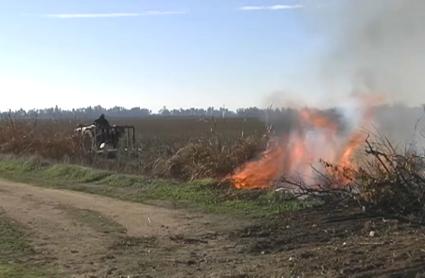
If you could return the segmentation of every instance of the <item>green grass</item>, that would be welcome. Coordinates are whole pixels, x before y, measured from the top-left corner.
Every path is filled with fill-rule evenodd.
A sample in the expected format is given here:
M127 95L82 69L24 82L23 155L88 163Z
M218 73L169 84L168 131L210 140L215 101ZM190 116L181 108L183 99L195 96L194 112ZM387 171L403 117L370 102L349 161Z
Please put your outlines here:
M25 266L26 265L12 264L0 264L0 278L37 278L54 277L58 277L56 276L52 276L53 274L43 271L40 270L35 267Z
M220 186L216 180L208 179L189 182L180 182L158 179L148 179L141 176L125 175L109 171L94 169L76 165L64 164L48 164L32 159L13 159L9 157L5 159L0 159L0 176L7 179L24 182L30 182L37 185L55 188L74 190L107 196L129 201L140 202L164 201L175 206L199 209L214 213L229 213L257 217L271 216L280 212L301 209L311 204L304 201L291 201L283 200L282 193L260 190L253 191L231 189L227 186Z
M35 255L35 251L31 248L30 241L27 239L23 228L12 220L0 212L0 278L17 278L26 277L28 278L55 277L51 271L47 271L47 268L43 266L37 266L31 263L31 258Z

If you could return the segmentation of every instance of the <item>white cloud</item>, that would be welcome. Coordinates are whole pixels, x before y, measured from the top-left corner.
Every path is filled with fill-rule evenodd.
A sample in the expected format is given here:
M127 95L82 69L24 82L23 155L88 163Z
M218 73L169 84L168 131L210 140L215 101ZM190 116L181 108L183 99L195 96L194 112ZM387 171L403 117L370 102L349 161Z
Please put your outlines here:
M108 18L131 17L154 16L178 15L180 15L188 13L184 11L162 11L150 10L152 11L147 11L136 13L71 13L55 14L51 14L43 15L43 17L62 19L81 19L88 18L86 19L93 18Z
M277 5L263 6L243 6L239 8L240 10L245 11L254 11L267 10L271 11L282 10L288 10L299 9L304 8L304 6L299 4L293 5L289 5L275 4Z
M243 6L239 8L241 9L239 10L248 11L259 10L263 10L267 8L263 6Z
M169 15L180 15L187 14L187 12L185 11L162 11L150 10L152 11L147 11L142 13L141 15L147 16L151 15L152 16Z
M299 9L305 7L302 5L298 4L296 5L273 5L268 8L271 10L286 10L295 9Z

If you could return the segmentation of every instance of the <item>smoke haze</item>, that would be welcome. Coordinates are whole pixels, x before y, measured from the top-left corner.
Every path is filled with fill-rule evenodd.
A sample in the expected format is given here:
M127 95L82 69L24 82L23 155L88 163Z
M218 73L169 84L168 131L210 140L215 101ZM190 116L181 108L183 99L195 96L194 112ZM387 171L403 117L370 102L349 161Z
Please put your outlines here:
M321 71L321 76L327 87L340 90L344 87L352 93L375 93L383 95L388 103L403 103L416 106L425 102L425 1L421 0L334 0L322 2L319 6L317 1L311 1L307 12L309 19L313 20L315 30L320 32L327 44L327 50L323 57Z

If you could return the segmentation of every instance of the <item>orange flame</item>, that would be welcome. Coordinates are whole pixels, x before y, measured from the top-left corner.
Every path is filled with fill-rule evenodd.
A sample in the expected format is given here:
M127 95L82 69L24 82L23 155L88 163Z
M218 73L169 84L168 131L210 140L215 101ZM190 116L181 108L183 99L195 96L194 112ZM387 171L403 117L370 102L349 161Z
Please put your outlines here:
M239 189L245 188L246 189L265 188L269 187L275 177L278 177L283 170L283 164L277 162L281 162L285 158L286 154L285 148L275 140L272 140L269 144L268 148L261 154L262 158L257 161L252 161L245 164L242 170L236 173L231 177L234 182L234 186Z
M315 110L307 109L302 109L299 113L300 123L297 128L287 136L280 138L273 138L258 160L248 162L237 170L230 178L234 186L239 189L262 189L271 187L283 177L300 177L306 182L313 182L315 178L315 174L312 166L321 160L337 165L343 169L356 169L356 165L353 158L364 140L364 136L360 131L355 130L348 134L341 132L340 121ZM337 179L341 186L348 183L349 179L336 171L332 175L338 175ZM371 116L369 109L365 109L368 110L362 116L361 125L369 120Z

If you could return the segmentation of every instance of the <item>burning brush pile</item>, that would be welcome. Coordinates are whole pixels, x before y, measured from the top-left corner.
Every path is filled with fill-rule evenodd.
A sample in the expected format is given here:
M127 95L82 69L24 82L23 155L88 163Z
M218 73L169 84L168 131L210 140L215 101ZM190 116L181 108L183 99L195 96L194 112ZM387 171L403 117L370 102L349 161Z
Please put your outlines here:
M345 116L354 114L334 111L326 112L319 110L304 108L299 111L296 124L289 132L274 135L270 140L266 149L256 160L248 162L240 167L228 178L236 189L266 189L270 188L290 192L294 197L307 196L337 197L342 200L354 201L366 209L372 211L406 217L411 217L425 223L425 157L415 148L411 148L400 151L385 136L373 134L365 128L373 122L373 109L369 108L355 110L359 116L354 120Z
M258 160L248 162L236 171L230 178L236 188L243 189L268 188L272 186L283 187L293 184L308 184L313 187L322 183L323 176L318 173L322 173L332 177L335 182L334 187L343 187L350 183L351 179L347 174L349 169L357 169L356 156L366 136L358 127L366 123L370 115L369 111L361 111L361 117L357 123L351 123L345 122L343 116L336 111L323 111L314 109L304 108L299 111L297 119L290 131L275 135L271 139L267 147Z

